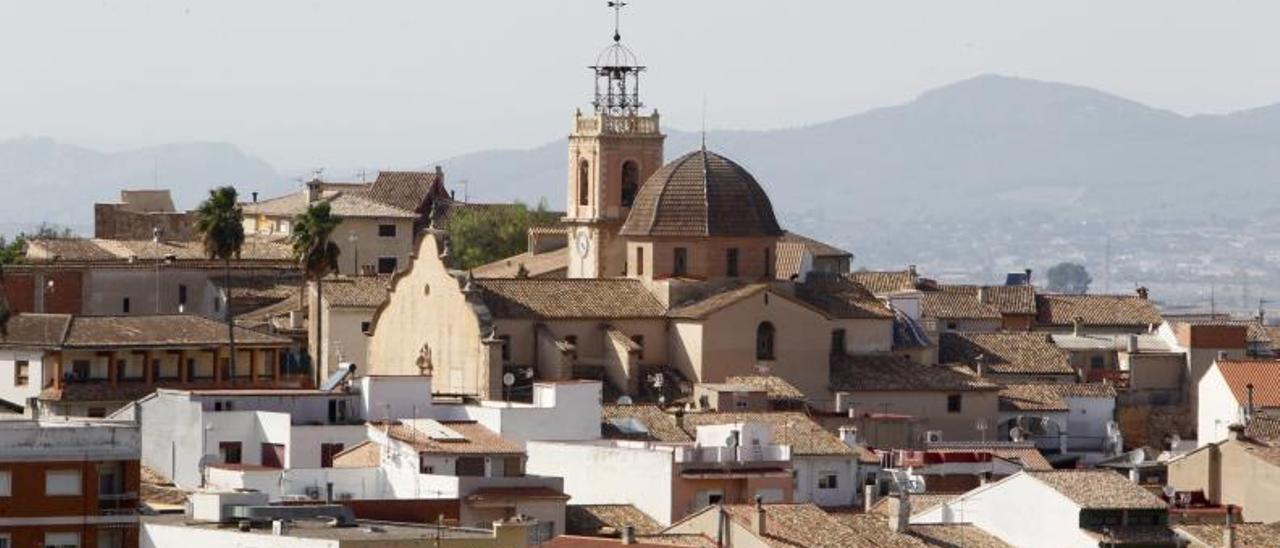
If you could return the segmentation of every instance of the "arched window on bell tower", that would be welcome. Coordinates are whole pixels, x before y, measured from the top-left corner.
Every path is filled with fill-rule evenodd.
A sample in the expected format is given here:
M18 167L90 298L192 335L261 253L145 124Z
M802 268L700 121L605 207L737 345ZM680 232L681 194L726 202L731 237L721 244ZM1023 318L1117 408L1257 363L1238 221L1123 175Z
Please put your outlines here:
M622 165L621 180L621 205L624 207L629 207L633 204L635 197L638 192L640 184L639 166L634 160L628 160Z
M590 206L589 164L588 160L583 160L579 162L577 180L578 178L578 202L580 206Z

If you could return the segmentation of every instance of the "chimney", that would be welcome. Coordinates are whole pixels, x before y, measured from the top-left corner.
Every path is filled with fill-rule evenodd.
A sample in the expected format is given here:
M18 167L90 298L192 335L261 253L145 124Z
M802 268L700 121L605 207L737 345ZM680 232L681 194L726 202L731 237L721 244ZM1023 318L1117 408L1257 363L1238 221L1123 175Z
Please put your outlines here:
M153 243L158 243L161 241L162 231L159 227L153 227L152 232L152 239Z
M1033 270L1029 268L1025 268L1025 284L1029 286L1032 285L1032 276Z
M987 290L986 286L979 286L977 289L977 299L979 303L985 303L987 295Z
M1135 290L1139 298L1144 300L1148 299L1149 291L1145 286L1140 286Z
M1227 439L1232 441L1239 440L1243 433L1245 427L1242 424L1236 423L1228 426Z
M908 265L908 274L910 278L911 284L914 286L917 282L918 279L917 266L913 264Z
M864 512L869 513L871 512L873 507L877 501L877 492L876 485L872 484L864 486L863 498L864 506Z
M910 495L904 486L900 486L898 497L894 500L897 506L896 512L890 523L891 530L900 533L906 533L910 523L911 506Z
M858 428L855 426L846 425L844 426L840 426L838 430L841 441L846 445L850 447L855 447L861 444L860 443Z
M1226 505L1225 524L1223 532L1223 539L1222 546L1225 548L1234 548L1236 544L1235 539L1235 527L1234 529L1232 510L1233 512L1233 505Z
M333 497L334 485L331 481L326 484L325 500L326 504L331 504L333 501Z
M1082 335L1082 331L1083 317L1077 317L1072 320L1073 326L1073 335L1078 337Z
M752 527L755 534L759 537L763 537L767 535L766 512L763 506L761 495L755 496L755 513L753 514Z
M253 203L257 203L259 194L257 191L255 191L251 193L252 201Z
M1130 334L1127 338L1126 350L1129 354L1133 354L1137 353L1139 349L1138 340L1138 335L1134 334Z
M1229 359L1229 353L1225 350L1219 350L1217 354L1217 361L1224 361Z
M981 378L985 376L985 370L986 358L985 354L980 354L975 357L975 364L976 372L977 376Z
M627 525L623 527L621 535L621 544L628 545L636 544L635 531L635 527L632 525Z
M322 182L317 178L307 183L307 194L309 203L315 203L320 199L322 191L321 190L321 186Z
M674 417L677 428L683 431L684 429L684 412L683 408L675 409Z
M439 182L443 183L444 178L443 171L441 166L437 165L434 170L436 177Z
M1255 411L1254 398L1254 384L1249 382L1246 386L1246 395L1245 420L1245 424L1252 420Z

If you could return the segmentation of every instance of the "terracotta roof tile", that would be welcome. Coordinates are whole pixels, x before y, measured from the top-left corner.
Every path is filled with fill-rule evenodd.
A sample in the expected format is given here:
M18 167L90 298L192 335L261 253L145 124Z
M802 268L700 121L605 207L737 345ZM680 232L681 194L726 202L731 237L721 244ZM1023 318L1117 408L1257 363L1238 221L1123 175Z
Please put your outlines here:
M387 425L387 435L393 439L410 444L420 452L436 454L479 455L524 455L524 451L517 443L507 440L485 427L475 422L467 421L440 421L424 420L424 422L436 423L458 434L461 438L434 436L431 431L416 427L403 421Z
M442 174L438 171L420 172L392 171L380 171L375 181L368 187L367 196L373 200L405 210L425 214L432 198L448 198L448 193L444 190Z
M1260 415L1256 415L1248 423L1245 428L1244 435L1249 439L1265 443L1274 444L1280 444L1280 418L1269 417Z
M593 536L616 536L627 526L633 526L637 535L653 535L662 531L663 525L631 504L600 504L598 505L568 505L565 509L565 530L567 534Z
M884 516L873 514L864 514L838 512L830 514L832 518L851 530L856 534L857 541L848 546L860 547L921 548L927 546L922 541L914 537L891 530L888 521Z
M61 345L72 320L72 316L65 314L45 314L23 313L11 316L5 327L7 331L0 336L0 345L7 346L40 347L55 347Z
M981 302L973 295L958 292L928 291L921 294L921 316L945 320L960 319L1000 320L1002 316L999 309L992 305Z
M1000 332L986 333L964 332L941 333L939 345L939 361L945 363L959 363L975 369L979 356L985 358L985 371L997 374L1034 374L1075 375L1075 370L1070 366L1068 354L1055 345L1049 334L1037 332Z
M830 317L846 319L890 319L894 317L892 310L861 285L844 278L832 278L816 276L795 286L795 294L797 298L824 312Z
M167 347L219 346L228 344L227 328L224 323L196 315L150 315L146 316L77 316L73 318L63 345L68 348ZM253 345L282 346L291 344L291 340L237 327L235 333L237 345Z
M725 383L745 385L752 388L766 391L769 400L802 400L806 397L799 389L784 379L774 375L753 375L751 376L730 376L725 379Z
M997 385L960 369L944 366L928 366L895 356L837 356L832 358L831 383L833 391L955 391L998 390Z
M849 273L847 277L851 280L863 286L875 295L884 295L897 292L917 289L916 280L909 271L857 271Z
M665 442L684 442L694 439L676 425L675 417L654 405L603 405L602 410L602 436L609 439L624 439ZM637 426L642 427L644 433L637 432ZM633 419L634 423L624 422Z
M970 285L939 285L938 290L943 293L953 293L971 296L976 300L981 292L982 297L981 302L994 308L1002 314L1011 315L1034 315L1037 311L1034 287L1027 285L988 285L984 286Z
M1234 524L1235 534L1235 548L1273 548L1280 543L1280 524L1244 523ZM1205 546L1213 548L1227 548L1223 545L1225 525L1219 524L1181 524L1173 527L1177 531L1192 538L1199 543L1192 546Z
M1280 408L1280 360L1220 360L1216 364L1237 402L1244 403L1248 398L1248 385L1252 384L1254 389L1253 398L1255 407Z
M388 299L389 292L388 285L390 276L367 276L351 277L343 276L326 278L322 285L326 300L329 306L337 308L376 308Z
M851 258L853 254L825 243L791 232L785 232L783 236L778 242L775 263L775 271L777 278L786 280L799 273L803 258L806 253L815 258Z
M150 262L161 261L171 258L177 261L210 261L200 241L186 241L166 240L158 242L150 240L117 240L99 239L85 240L35 239L27 242L28 257L30 261L40 263L54 261L64 262L125 263L134 260ZM246 261L293 262L292 251L287 241L277 238L246 236L239 261L233 261L233 267Z
M527 252L479 266L472 269L474 275L481 278L516 278L522 265L530 278L564 278L567 273L569 257L568 248L560 248L554 250L537 253Z
M1106 383L1031 383L1027 384L1008 384L1000 391L1000 409L1008 411L1065 411L1069 410L1065 397L1107 398L1114 399L1117 395L1114 387Z
M1084 509L1164 509L1168 507L1163 500L1118 473L1108 470L1095 470L1074 469L1066 470L1027 472L1031 477L1042 482L1074 502Z
M635 544L627 545L631 548L667 548L671 546L679 546L699 548L715 548L716 544L702 535L678 535L662 534L651 536L637 536ZM619 540L615 538L607 538L569 535L561 535L538 545L542 548L613 548L621 545Z
M964 494L960 492L950 493L930 492L911 495L911 511L913 515L918 514L955 499ZM880 498L870 509L871 514L883 516L891 516L894 511L893 506L896 502L896 494Z
M730 288L711 294L690 302L686 302L675 305L667 312L667 317L682 319L703 319L724 308L748 298L766 291L771 291L768 283L754 283Z
M660 168L642 186L620 231L623 236L781 236L783 232L777 222L767 194L743 167L717 154L701 150L689 153Z
M379 445L367 440L347 448L333 456L331 465L335 468L375 468L381 466L381 449Z
M768 531L762 541L771 548L856 548L880 546L881 537L867 538L864 531L856 530L811 503L780 504L763 504ZM724 505L724 509L731 520L748 529L757 510L754 505ZM887 526L884 531L889 532Z
M911 525L908 534L920 540L927 546L943 548L1012 548L1012 546L978 527L971 524L956 524L943 524Z
M494 316L500 318L545 319L599 319L660 318L665 312L663 306L638 280L628 279L475 279L474 283L487 307Z
M1152 301L1135 296L1117 295L1068 295L1046 294L1037 296L1038 322L1043 325L1056 326L1071 326L1076 318L1082 318L1084 326L1138 328L1161 324L1163 320L1160 311Z
M802 413L796 412L756 412L722 413L699 412L685 414L684 419L684 429L694 438L698 426L744 423L766 424L772 427L774 441L779 444L790 445L794 454L800 455L849 456L857 455L858 451L842 442L839 437L824 428Z

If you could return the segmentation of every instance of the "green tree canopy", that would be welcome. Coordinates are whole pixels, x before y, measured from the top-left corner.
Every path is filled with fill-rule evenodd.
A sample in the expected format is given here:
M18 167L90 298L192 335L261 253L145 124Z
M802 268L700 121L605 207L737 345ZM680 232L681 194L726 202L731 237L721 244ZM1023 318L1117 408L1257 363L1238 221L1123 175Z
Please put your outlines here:
M547 210L545 203L541 203L532 210L524 204L518 202L509 206L454 206L449 213L447 228L451 243L451 251L461 269L469 269L525 252L528 246L528 229L534 226L554 223L557 215Z
M329 274L338 270L339 246L330 239L341 222L341 218L332 215L329 201L321 201L310 204L304 212L295 218L292 232L290 236L293 255L307 278L316 284L315 306L310 311L316 322L316 333L323 333L323 316L321 312L321 299L323 292L323 278ZM314 372L314 381L319 387L324 371L324 344L317 344L313 358Z
M1078 263L1062 262L1050 268L1047 274L1049 291L1070 294L1083 294L1087 292L1092 279L1083 265Z

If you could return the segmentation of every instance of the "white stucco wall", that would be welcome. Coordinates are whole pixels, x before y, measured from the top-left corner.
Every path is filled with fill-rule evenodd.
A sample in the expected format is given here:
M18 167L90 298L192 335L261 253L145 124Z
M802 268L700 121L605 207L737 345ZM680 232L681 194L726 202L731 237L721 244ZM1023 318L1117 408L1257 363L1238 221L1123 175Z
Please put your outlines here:
M38 396L46 381L52 381L52 371L45 371L42 361L44 352L33 350L11 349L0 350L0 399L22 406L26 406L28 399ZM16 385L16 363L19 359L28 361L27 384L20 386Z
M244 533L232 530L222 530L149 523L144 521L139 528L139 547L144 548L167 548L177 546L188 548L224 548L228 546L239 548L338 548L341 543L337 540L331 540L282 536L273 536L269 530Z
M796 479L793 497L795 502L811 502L819 506L853 506L856 498L861 487L858 480L857 460L856 456L842 457L820 456L793 456L791 461ZM818 488L819 474L827 471L835 472L837 476L837 487L833 489L822 489Z
M601 394L602 383L595 381L576 381L561 383L538 383L534 385L534 400L532 404L501 402L483 402L478 405L456 406L441 406L437 408L442 418L469 420L474 420L505 438L514 442L592 440L600 438Z
M1098 541L1082 532L1079 526L1079 507L1050 487L1026 474L1022 473L971 491L947 503L912 517L912 524L970 523L1010 544L1017 546L1045 546L1047 540L1052 539L1052 546L1063 547L1097 548Z
M668 452L587 444L577 444L554 442L529 442L526 447L528 458L526 469L527 473L564 478L564 492L571 496L572 504L631 504L664 525L670 525L673 513L673 455Z
M1240 422L1241 407L1220 371L1215 365L1207 371L1198 384L1197 439L1198 447L1221 441L1227 438L1229 425Z

